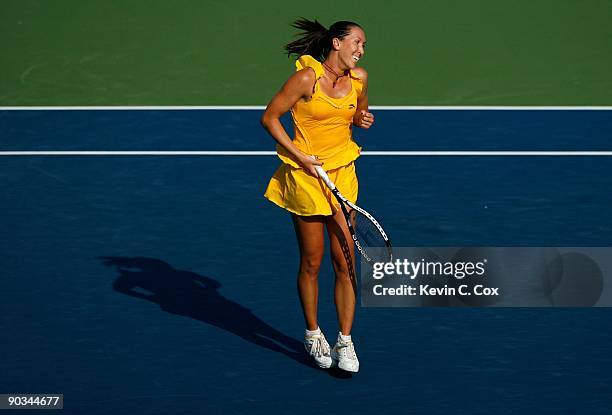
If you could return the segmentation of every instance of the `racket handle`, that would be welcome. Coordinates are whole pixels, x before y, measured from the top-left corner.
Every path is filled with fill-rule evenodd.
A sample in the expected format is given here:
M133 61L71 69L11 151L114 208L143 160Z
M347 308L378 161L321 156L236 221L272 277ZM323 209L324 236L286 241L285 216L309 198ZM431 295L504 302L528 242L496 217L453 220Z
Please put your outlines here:
M325 183L331 190L334 190L336 187L334 183L331 180L325 171L322 167L317 165L316 167L315 165L315 169L318 175Z

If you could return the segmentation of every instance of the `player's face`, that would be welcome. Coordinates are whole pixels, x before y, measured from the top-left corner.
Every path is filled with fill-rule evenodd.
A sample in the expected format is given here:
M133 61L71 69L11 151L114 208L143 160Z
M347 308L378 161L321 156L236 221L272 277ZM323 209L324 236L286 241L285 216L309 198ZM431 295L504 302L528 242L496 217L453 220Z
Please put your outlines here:
M349 34L339 41L339 55L341 63L347 68L350 69L357 67L359 61L365 53L365 49L366 39L364 31L358 27L351 27Z

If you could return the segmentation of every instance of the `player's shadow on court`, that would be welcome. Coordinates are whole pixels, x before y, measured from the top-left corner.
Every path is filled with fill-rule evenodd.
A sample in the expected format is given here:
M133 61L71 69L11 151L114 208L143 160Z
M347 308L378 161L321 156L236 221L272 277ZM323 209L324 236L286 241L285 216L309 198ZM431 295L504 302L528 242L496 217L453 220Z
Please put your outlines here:
M221 284L214 279L188 271L178 270L161 260L143 257L98 257L106 266L116 267L120 275L113 284L114 290L127 295L156 303L166 312L193 318L230 332L249 342L282 354L303 364L308 364L304 351L304 347L301 342L282 333L259 318L248 309L237 303L222 296L218 291Z

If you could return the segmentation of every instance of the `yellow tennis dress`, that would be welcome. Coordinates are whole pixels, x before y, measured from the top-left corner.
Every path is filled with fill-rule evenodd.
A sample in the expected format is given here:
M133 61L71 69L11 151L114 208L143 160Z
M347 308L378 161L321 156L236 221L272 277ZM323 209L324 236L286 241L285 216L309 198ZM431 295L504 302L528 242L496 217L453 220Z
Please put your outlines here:
M312 98L307 101L301 98L290 110L295 128L293 143L305 154L316 156L341 193L349 200L355 204L358 193L358 183L355 171L354 160L358 158L361 150L352 139L352 122L357 106L357 99L361 93L363 86L362 82L353 71L350 72L351 90L346 96L338 99L327 96L321 89L318 80L325 73L321 63L309 55L302 55L296 62L296 71L311 67L317 76ZM264 196L277 205L289 211L302 216L323 215L332 215L337 209L337 201L322 181L306 173L294 160L284 147L277 145L276 150L279 158L283 162L271 178Z

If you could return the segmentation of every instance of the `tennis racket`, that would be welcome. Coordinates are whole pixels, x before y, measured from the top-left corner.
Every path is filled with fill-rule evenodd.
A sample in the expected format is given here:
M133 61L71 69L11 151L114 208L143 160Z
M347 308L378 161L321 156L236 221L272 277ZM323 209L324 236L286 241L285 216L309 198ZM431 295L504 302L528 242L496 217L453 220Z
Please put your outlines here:
M369 262L388 262L392 261L392 246L385 232L382 227L373 216L363 209L352 203L343 196L321 166L315 166L318 175L331 191L339 203L348 225L348 228L355 245L362 256Z

